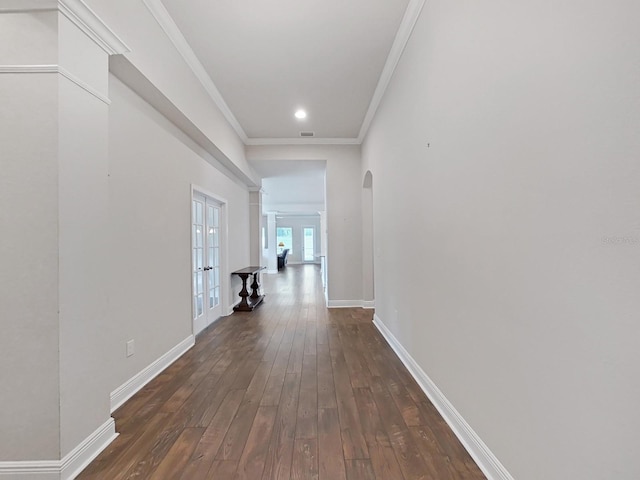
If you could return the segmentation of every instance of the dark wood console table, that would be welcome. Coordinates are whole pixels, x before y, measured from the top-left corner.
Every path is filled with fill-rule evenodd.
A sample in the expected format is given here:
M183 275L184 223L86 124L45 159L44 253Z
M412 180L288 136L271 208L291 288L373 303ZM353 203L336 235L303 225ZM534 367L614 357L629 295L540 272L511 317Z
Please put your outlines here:
M260 286L258 280L258 273L267 267L255 266L251 266L231 273L234 275L238 275L242 280L242 289L239 293L241 300L239 304L234 307L234 311L253 311L264 299L264 295L260 295L258 291ZM250 275L253 275L253 283L251 284L252 292L250 296L247 287L247 281Z

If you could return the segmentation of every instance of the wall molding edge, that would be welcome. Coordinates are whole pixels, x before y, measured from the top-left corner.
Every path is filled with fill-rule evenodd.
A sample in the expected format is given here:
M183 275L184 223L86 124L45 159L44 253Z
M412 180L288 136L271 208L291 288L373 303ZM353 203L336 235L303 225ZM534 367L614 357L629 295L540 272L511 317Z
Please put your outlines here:
M195 336L192 334L171 349L149 365L113 391L110 395L110 404L111 412L113 412L123 404L136 393L175 361L187 351L195 345Z
M98 99L107 105L111 105L111 100L105 95L101 93L95 89L85 82L81 80L77 77L64 68L59 65L58 71L61 75L73 83Z
M105 95L101 93L71 73L63 67L53 64L50 65L44 64L42 65L0 65L0 74L49 74L54 73L59 74L84 90L109 106L111 103L110 99Z
M375 313L373 323L397 355L421 388L453 431L456 436L489 480L515 480L481 439L429 377L422 369L382 321L379 316Z

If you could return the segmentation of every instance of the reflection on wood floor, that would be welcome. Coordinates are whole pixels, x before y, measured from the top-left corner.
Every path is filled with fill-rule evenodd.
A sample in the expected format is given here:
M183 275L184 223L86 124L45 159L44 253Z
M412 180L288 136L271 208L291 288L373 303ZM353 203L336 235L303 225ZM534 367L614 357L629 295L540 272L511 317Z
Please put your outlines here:
M371 309L326 309L317 265L288 266L276 275L263 275L266 302L252 313L236 313L217 322L198 336L195 346L114 413L119 437L80 475L79 479L160 479L164 480L231 479L315 479L326 480L481 479L485 478L372 323Z

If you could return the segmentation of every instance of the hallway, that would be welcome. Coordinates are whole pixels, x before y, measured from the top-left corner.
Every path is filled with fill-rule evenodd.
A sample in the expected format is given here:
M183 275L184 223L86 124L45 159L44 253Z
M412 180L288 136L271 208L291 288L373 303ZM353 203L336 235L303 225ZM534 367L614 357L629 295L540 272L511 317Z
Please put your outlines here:
M338 480L481 479L485 478L371 322L373 311L360 309L326 309L317 265L291 265L276 275L262 275L266 301L253 313L237 313L221 319L197 337L195 346L114 413L119 437L79 475L78 479L218 479L303 479Z

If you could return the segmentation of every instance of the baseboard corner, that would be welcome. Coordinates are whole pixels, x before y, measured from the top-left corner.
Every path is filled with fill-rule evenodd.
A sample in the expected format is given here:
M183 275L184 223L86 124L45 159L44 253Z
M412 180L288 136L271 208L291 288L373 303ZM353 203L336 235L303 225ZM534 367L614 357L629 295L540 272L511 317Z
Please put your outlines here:
M12 479L49 480L70 480L74 478L102 452L118 435L115 429L115 420L110 416L109 419L100 426L61 460L41 461L0 461L0 478Z

